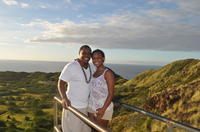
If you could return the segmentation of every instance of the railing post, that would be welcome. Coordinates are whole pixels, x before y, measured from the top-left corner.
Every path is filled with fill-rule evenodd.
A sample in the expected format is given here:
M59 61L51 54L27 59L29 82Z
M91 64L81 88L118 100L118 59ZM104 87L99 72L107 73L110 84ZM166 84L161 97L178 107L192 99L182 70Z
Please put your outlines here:
M173 132L173 127L169 126L167 126L167 132Z
M54 132L60 132L59 128L58 127L58 105L57 101L55 101L54 106L54 113L55 111L54 116Z
M173 132L173 129L174 127L172 122L168 121L167 123L166 121L167 128L167 132Z

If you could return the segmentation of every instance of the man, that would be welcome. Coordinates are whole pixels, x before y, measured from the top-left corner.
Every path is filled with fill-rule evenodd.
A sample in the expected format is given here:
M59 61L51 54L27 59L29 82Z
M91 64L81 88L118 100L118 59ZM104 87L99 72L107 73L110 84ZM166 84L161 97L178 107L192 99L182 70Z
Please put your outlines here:
M59 77L58 85L58 89L62 99L62 104L63 108L66 108L71 105L77 109L81 112L85 114L87 114L87 109L89 94L89 88L88 86L91 79L92 75L93 74L90 66L89 61L91 57L91 49L88 45L84 45L80 47L79 54L79 58L72 61L67 64L62 71ZM65 109L63 109L62 118L62 128L63 132L90 132L91 130L89 126L83 122L71 112ZM66 84L68 84L67 91L66 88Z

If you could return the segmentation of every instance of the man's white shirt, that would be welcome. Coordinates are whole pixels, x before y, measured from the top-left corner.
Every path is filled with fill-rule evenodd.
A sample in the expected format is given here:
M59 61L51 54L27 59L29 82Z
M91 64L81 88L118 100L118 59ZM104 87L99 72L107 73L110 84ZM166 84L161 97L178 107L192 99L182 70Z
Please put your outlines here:
M64 81L68 83L68 85L67 89L66 94L68 98L71 102L71 105L76 108L86 108L88 104L88 100L90 91L89 88L89 84L87 83L86 82L84 74L78 61L74 60L74 61L68 63L63 69L59 77L59 79ZM90 76L90 72L89 67L86 69L83 68L86 74L87 80L89 80ZM91 70L92 71L91 76L92 76L96 69L93 64L90 64Z

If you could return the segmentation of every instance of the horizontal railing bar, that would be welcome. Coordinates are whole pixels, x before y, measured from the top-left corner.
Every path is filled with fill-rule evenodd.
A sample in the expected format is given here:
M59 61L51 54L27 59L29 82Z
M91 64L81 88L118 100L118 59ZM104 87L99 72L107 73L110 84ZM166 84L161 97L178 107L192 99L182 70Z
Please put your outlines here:
M58 127L57 129L57 126L54 126L54 130L57 132L61 132Z
M85 115L77 110L77 109L71 106L68 106L67 109L68 110L71 112L87 124L99 131L102 132L110 132L112 131L99 125L98 124L97 122L90 119ZM62 102L58 97L54 97L54 99L60 103L61 105L62 103Z
M162 121L166 123L169 123L175 126L188 130L192 132L200 132L200 129L196 128L193 127L179 122L174 120L172 120L168 118L162 116L149 112L146 111L140 108L139 108L132 106L129 105L121 102L115 101L115 103L118 103L125 107L129 109L143 114L151 117L158 120Z

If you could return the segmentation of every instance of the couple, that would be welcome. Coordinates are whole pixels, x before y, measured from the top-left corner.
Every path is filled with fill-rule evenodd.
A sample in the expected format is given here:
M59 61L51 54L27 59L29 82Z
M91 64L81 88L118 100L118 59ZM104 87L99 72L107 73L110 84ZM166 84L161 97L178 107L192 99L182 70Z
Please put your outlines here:
M80 46L79 54L79 58L67 64L62 71L59 77L58 85L58 89L60 94L62 98L62 107L66 108L71 105L77 109L81 112L89 116L89 118L95 120L102 126L107 127L108 123L112 118L113 110L113 105L112 100L114 92L114 76L113 72L104 66L105 55L102 50L97 49L92 52L91 48L87 45ZM91 128L72 113L69 111L63 108L62 119L62 128L63 132L91 132ZM89 61L91 57L93 62L94 66L90 66ZM68 85L67 90L65 89L66 84Z

